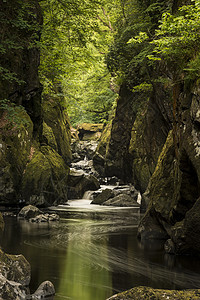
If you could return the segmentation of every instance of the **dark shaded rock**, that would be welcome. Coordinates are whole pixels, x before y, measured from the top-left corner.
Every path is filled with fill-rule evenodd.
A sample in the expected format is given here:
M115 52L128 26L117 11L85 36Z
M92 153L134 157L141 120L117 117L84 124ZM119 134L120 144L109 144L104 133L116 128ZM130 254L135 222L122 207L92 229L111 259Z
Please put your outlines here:
M3 216L0 212L0 233L3 232L4 228L4 221Z
M75 177L71 176L69 183L68 192L68 198L71 199L80 199L86 191L90 190L94 191L99 189L100 187L100 185L98 179L94 176L92 175L82 174L78 175L75 171Z
M141 287L137 287L115 295L107 299L108 300L129 300L150 299L160 299L158 300L165 299L181 300L192 299L199 299L200 297L200 291L199 289L189 290L170 290L154 289L149 287L145 287L143 286Z
M18 214L19 219L20 218L23 218L28 220L32 218L34 218L41 214L43 212L36 207L32 205L28 205L28 206L23 207Z
M89 160L91 160L92 159L97 147L97 142L95 141L74 141L71 145L73 156L73 162L77 162L86 158Z
M130 196L126 194L120 194L104 202L103 205L109 206L113 206L130 207L140 207L140 205Z
M53 284L49 281L44 281L46 282L41 283L37 290L36 290L34 294L32 294L30 299L34 300L39 299L47 298L47 296L49 300L50 298L48 297L51 297L55 295L55 289Z
M104 190L98 195L97 196L91 203L92 204L101 204L108 200L109 199L115 196L115 194L113 190L109 189L106 189Z

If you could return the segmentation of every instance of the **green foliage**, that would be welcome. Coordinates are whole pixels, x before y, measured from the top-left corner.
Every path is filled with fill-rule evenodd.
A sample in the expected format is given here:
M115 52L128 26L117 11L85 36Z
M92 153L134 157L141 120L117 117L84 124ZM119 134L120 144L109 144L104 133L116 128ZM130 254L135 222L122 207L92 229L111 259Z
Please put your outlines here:
M199 33L200 27L200 0L195 0L189 5L185 5L179 8L178 12L175 16L169 13L164 13L158 30L156 32L156 39L154 39L153 43L155 46L155 51L156 55L161 57L167 61L169 66L171 65L174 70L180 74L184 72L190 75L190 77L195 78L199 77L200 72L200 37Z
M24 83L15 70L16 66L10 62L10 56L14 57L18 53L22 53L23 49L28 48L35 46L35 41L37 37L38 39L37 32L39 31L39 27L36 16L35 9L35 2L28 2L20 0L13 0L11 1L5 1L1 4L0 15L0 56L1 54L0 63L0 73L1 75L0 80L8 82L15 82L20 85ZM15 63L17 66L17 59Z
M49 1L43 0L41 3L44 15L44 25L42 35L40 76L44 89L43 93L60 100L65 108L66 107L73 125L84 121L96 122L100 122L107 119L108 111L111 109L113 100L115 98L114 94L110 88L110 78L104 62L104 56L108 49L108 45L111 41L113 37L113 32L112 21L118 17L117 0L112 0L111 2L103 1L99 2L95 0L91 1L72 1L66 5L66 1L50 0ZM111 9L113 14L110 17Z
M22 126L26 126L25 127L29 124L29 120L25 119L24 116L25 110L23 106L20 106L13 103L9 100L5 99L3 100L1 100L0 106L0 110L1 120L4 119L3 125L3 129L4 131L7 130L18 129Z
M154 3L151 1L133 0L135 1L126 1L124 7L124 14L121 18L121 23L119 23L117 33L115 36L115 41L111 47L106 59L110 72L117 77L119 82L126 82L130 89L135 91L139 89L147 92L145 84L151 86L152 82L152 75L157 65L155 62L159 59L149 60L147 56L153 56L153 51L154 47L151 43L154 37L155 29L158 28L158 22L162 15L163 11L166 11L170 9L169 3L164 1L154 1Z

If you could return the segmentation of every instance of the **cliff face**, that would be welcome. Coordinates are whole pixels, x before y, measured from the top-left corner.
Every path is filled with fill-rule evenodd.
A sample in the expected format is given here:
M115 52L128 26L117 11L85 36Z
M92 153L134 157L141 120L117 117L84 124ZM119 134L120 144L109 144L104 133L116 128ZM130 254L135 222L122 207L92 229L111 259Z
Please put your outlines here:
M0 175L0 196L1 204L10 205L15 205L22 201L28 203L44 206L54 203L58 203L62 201L66 201L67 187L67 178L69 170L68 164L71 158L69 121L63 109L58 100L54 100L48 99L42 104L41 96L42 88L39 81L38 73L39 59L40 55L39 50L36 46L40 36L40 27L42 23L42 16L38 1L34 0L24 1L13 0L8 2L3 2L0 9L1 17L1 38L2 36L1 46L5 48L0 58L1 67L3 71L0 80L1 99L0 116L0 166L1 170Z
M199 240L200 233L199 220L200 170L199 153L199 106L200 100L198 83L192 89L180 94L179 98L180 106L180 124L170 132L166 143L160 155L156 169L150 180L148 191L149 205L146 213L139 227L139 235L142 238L156 238L161 230L164 235L160 235L161 238L166 238L166 232L170 238L166 243L165 248L167 252L180 254L199 253L200 249ZM154 218L158 228L152 230L151 224ZM174 137L175 133L178 137L178 142L174 143Z

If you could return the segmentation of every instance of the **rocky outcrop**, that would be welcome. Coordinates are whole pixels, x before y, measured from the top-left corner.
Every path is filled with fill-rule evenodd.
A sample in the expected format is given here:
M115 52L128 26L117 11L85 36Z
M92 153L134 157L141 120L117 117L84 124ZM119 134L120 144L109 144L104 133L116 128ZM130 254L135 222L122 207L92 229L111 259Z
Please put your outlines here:
M134 200L131 196L124 194L119 194L119 195L112 198L102 203L104 204L102 205L109 206L126 207L140 207L140 205L138 204L136 200Z
M23 207L18 214L18 218L20 219L24 219L31 222L39 223L55 221L59 221L59 216L56 214L52 214L44 213L36 207L32 205L28 205L28 206Z
M165 246L166 251L170 253L183 254L200 254L200 246L198 242L200 234L199 223L199 205L200 187L199 138L199 111L200 95L198 86L195 86L191 94L191 90L186 93L179 96L180 106L179 116L180 120L178 126L174 127L172 132L170 132L167 140L159 158L154 174L152 176L148 189L147 197L149 200L149 205L146 213L139 226L139 236L143 238L150 236L146 233L151 232L152 228L148 220L154 218L153 224L157 224L158 232L161 228L169 238Z
M126 182L131 182L143 193L146 189L150 178L153 173L160 153L167 137L170 127L172 113L168 99L169 97L169 91L161 85L156 86L152 93L148 95L142 92L138 93L132 93L124 83L120 90L116 111L112 121L107 126L104 131L96 152L93 158L94 166L99 173L105 176L116 176L122 179Z
M104 125L102 124L96 124L86 123L82 123L77 126L78 136L80 140L99 140L101 136L101 133L103 129Z
M13 0L12 3L7 1L3 2L1 6L1 13L8 21L4 27L4 32L2 36L4 38L5 54L1 55L0 61L3 71L0 81L1 96L0 111L0 193L1 205L17 206L20 202L42 206L57 204L67 200L67 178L69 171L69 166L71 159L71 152L70 145L71 137L68 117L58 99L52 99L46 96L42 104L41 95L42 89L39 80L38 71L40 52L33 42L37 42L40 36L39 27L42 23L42 17L40 7L37 0L20 2ZM14 38L14 48L10 47L8 42ZM23 26L18 26L19 22L23 23ZM1 18L0 22L5 19Z
M79 171L71 169L70 171L68 183L68 198L71 199L78 199L82 198L82 197L86 191L90 190L94 190L93 191L100 189L100 185L98 180L95 176L87 174L82 171Z
M165 299L171 299L175 300L175 299L179 300L194 299L198 299L200 296L200 290L196 289L197 290L178 290L180 291L174 290L169 290L155 289L148 287L136 287L134 288L129 290L115 295L107 299L108 300L128 300L149 299L156 299L160 300Z

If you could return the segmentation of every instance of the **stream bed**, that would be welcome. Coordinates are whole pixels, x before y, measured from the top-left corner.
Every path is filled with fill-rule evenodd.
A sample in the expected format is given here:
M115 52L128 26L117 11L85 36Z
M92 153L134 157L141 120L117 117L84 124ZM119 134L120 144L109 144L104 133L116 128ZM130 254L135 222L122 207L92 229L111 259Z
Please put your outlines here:
M113 294L135 286L146 285L156 288L175 289L200 288L200 260L192 257L178 257L166 254L163 250L163 242L154 240L141 243L136 236L138 223L140 218L139 209L134 207L126 208L107 207L95 205L91 205L89 200L73 200L69 205L61 205L54 209L61 217L60 222L44 223L36 224L10 217L5 217L5 228L1 244L6 253L23 254L31 264L32 276L30 287L33 292L44 280L49 280L54 284L56 292L55 300L63 299L82 300L104 300Z

